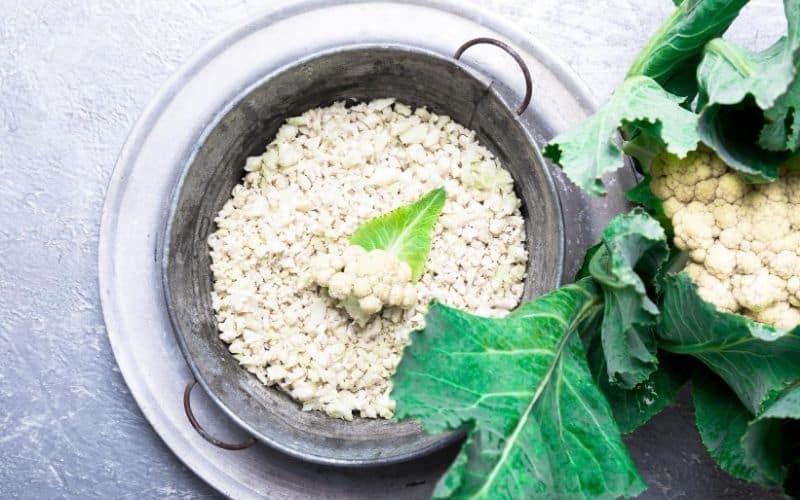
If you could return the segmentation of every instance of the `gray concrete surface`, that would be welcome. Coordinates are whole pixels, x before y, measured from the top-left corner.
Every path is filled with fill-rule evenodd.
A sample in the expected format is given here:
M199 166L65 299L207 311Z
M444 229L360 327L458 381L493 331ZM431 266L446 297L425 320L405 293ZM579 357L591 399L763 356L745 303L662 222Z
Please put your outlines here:
M104 330L97 292L96 249L103 195L117 154L132 124L164 79L210 38L272 2L252 0L0 0L0 191L0 486L0 498L216 498L216 494L182 465L159 440L139 412L116 367ZM670 0L480 0L482 4L523 25L574 68L601 100L611 92L640 45L671 9ZM765 47L783 27L779 0L754 0L747 10L747 20L734 26L732 37L755 47ZM672 497L669 474L651 483L654 496ZM729 497L738 489L735 485L717 495ZM682 431L661 422L666 433ZM688 457L701 463L705 457Z

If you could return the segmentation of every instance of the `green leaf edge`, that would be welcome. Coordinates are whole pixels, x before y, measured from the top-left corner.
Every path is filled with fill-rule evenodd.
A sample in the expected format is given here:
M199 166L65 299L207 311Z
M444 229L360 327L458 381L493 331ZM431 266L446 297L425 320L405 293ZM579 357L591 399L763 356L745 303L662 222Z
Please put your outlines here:
M441 187L428 192L417 201L409 205L398 207L390 212L371 219L359 226L350 238L351 244L360 246L369 251L379 249L385 250L392 253L409 265L412 271L412 280L417 281L424 272L426 258L431 248L431 233L446 201L446 190ZM384 244L376 244L374 234L386 229L393 220L414 212L419 212L419 217L415 217L414 224L408 224L406 220L402 227L404 232L413 229L414 225L420 226L418 230L424 232L424 236L418 236L421 240L418 251L413 255L415 259L410 259L401 252L402 248L396 248L392 246L403 240L395 234L390 240L395 240L391 245Z

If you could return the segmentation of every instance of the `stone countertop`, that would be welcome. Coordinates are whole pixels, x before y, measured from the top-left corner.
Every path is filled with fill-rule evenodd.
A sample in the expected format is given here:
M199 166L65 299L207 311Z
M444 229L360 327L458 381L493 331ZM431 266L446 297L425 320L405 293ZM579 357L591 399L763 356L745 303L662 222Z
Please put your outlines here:
M0 328L0 498L197 498L218 496L171 454L141 415L117 368L105 332L97 288L97 244L104 193L118 153L131 126L162 83L184 61L211 38L277 0L104 0L0 0L0 104ZM637 50L671 10L671 0L482 0L478 2L523 26L577 71L600 100L606 97L620 80ZM747 20L732 27L732 38L755 47L765 47L785 28L779 0L754 0L746 9ZM670 473L651 483L651 498L680 496L681 484L670 484ZM720 496L743 490L733 481L721 481ZM674 411L685 416L688 432L694 432L685 402ZM709 470L708 479L722 478L720 471ZM674 432L666 421L655 421L667 432ZM704 456L692 457L700 466L708 461ZM641 455L636 460L654 460Z

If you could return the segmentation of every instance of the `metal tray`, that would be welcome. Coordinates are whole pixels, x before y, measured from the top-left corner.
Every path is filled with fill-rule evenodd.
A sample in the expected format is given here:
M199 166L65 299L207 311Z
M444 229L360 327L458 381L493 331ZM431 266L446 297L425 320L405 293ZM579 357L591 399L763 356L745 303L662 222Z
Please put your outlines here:
M488 13L455 0L439 0L431 2L307 1L264 13L223 35L200 52L169 80L140 118L124 146L110 182L103 214L99 248L100 291L108 335L121 371L138 404L159 435L182 461L222 494L238 498L426 498L456 452L452 447L404 464L367 468L340 468L307 463L260 444L241 451L224 450L207 443L188 423L182 401L183 392L192 377L174 337L161 287L161 237L173 189L187 160L195 153L206 126L229 98L241 92L246 84L308 54L339 46L367 43L408 44L449 57L464 40L486 36L505 41L517 48L533 75L535 92L531 106L520 119L538 145L586 117L594 107L590 95L571 72L521 29ZM634 173L628 169L606 179L609 195L602 199L588 199L553 168L552 174L560 197L565 223L565 278L574 275L584 249L596 240L608 219L626 208L622 191L634 183ZM644 475L664 482L689 477L719 474L699 457L702 449L689 429L684 432L690 439L667 439L646 430L629 442ZM492 48L474 48L463 59L494 77L494 87L508 103L516 102L522 83L516 66ZM193 399L197 417L214 434L230 440L242 439L242 434L199 392ZM683 481L682 491L701 496L713 482L700 481L694 490ZM668 422L679 429L691 420L681 413L672 413ZM655 497L671 489L650 489ZM649 452L641 452L637 442L648 446Z

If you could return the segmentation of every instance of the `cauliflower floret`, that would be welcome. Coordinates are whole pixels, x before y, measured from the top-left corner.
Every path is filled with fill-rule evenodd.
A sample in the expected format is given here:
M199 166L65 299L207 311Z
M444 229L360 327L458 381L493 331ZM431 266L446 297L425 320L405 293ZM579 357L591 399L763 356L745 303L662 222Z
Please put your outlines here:
M788 172L784 178L786 188L786 192L789 202L796 204L800 204L800 171L792 171Z
M750 233L755 241L765 242L768 246L772 241L779 240L787 236L791 229L785 208L785 204L768 203L758 209L751 215L752 225L752 229Z
M747 194L748 188L747 184L742 180L740 176L734 173L727 173L720 177L716 197L723 200L728 203L734 203L740 200Z
M673 221L675 232L675 243L679 248L689 251L696 249L708 249L712 246L714 238L714 231L716 227L714 217L706 207L698 203L693 203L675 214Z
M668 217L672 218L676 214L682 209L684 208L684 204L683 204L673 197L671 197L664 200L664 205L663 203L665 213Z
M711 178L712 179L707 179L698 183L695 188L695 199L705 203L711 203L715 199L718 186L719 183L717 179Z
M675 245L688 253L690 260L686 270L697 285L700 296L724 311L745 314L756 320L782 328L790 328L800 323L800 173L788 172L773 183L748 185L738 173L730 169L710 150L702 148L682 159L666 154L659 155L651 165L651 189L656 196L663 200L665 213L673 221Z
M735 228L739 221L738 206L729 204L720 205L713 208L713 212L717 225L722 229L726 229Z
M724 279L730 276L736 267L737 262L736 257L736 253L720 243L715 243L708 251L704 263L707 270L719 278Z
M729 312L735 312L739 307L739 305L731 292L730 286L706 271L704 267L697 264L691 263L686 266L686 271L698 286L698 292L703 299L715 305L718 309Z
M789 302L796 307L800 307L800 276L794 276L788 280L787 285L787 291L790 295Z
M800 250L800 227L798 229L781 238L773 239L770 243L770 247L772 251L780 253L780 252L785 251L795 252L800 256L799 248Z
M762 267L761 260L755 253L748 251L739 251L736 256L737 264L737 271L742 274L754 274Z
M733 295L742 307L750 311L757 313L766 309L782 299L786 297L786 282L783 280L771 274L766 269L762 269L753 275L738 275L734 276L732 281L733 287Z
M658 197L663 200L669 199L672 195L672 191L667 185L664 177L654 177L650 184L651 191ZM656 165L653 165L652 170L655 171L656 169Z
M800 257L795 252L787 251L782 251L767 262L773 274L777 275L786 280L796 276L800 276Z
M732 228L723 229L720 233L718 238L719 242L729 249L734 250L741 248L741 244L743 237L739 229L734 227L730 227Z
M770 324L783 329L790 329L799 324L800 324L800 309L791 306L784 302L779 302L755 314L755 319L760 322Z
M785 183L781 182L776 183L771 183L763 185L759 190L765 196L771 201L778 202L783 202L787 201L786 188Z
M398 259L395 255L380 249L368 251L355 244L345 249L341 256L334 254L316 256L311 265L311 280L314 284L328 288L328 294L333 298L339 300L341 305L353 319L363 326L373 316L380 312L384 306L392 306L404 308L413 308L417 301L417 288L412 281L412 271L408 264Z

